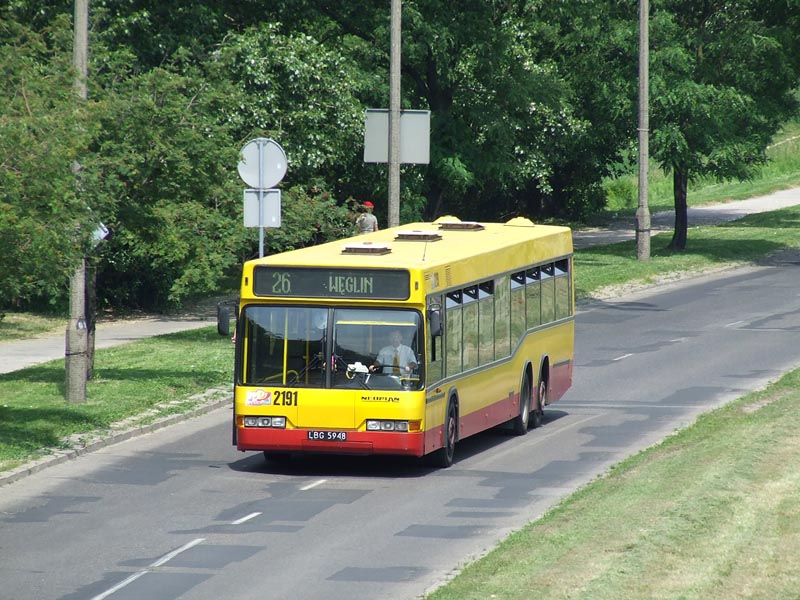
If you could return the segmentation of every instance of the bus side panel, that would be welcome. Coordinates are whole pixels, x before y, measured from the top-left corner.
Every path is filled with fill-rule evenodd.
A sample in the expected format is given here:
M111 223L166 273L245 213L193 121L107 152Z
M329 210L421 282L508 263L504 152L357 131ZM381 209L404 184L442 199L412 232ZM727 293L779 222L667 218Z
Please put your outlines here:
M510 365L475 373L458 384L460 405L459 418L459 439L465 438L503 423L514 417L519 412L519 375L516 368Z
M517 349L515 355L506 363L462 377L456 384L459 396L459 438L462 439L506 422L519 414L520 386L524 366L528 360L534 367L532 386L536 385L539 375L538 369L544 356L550 360L549 403L556 401L570 388L572 379L574 340L574 322L568 322L528 334ZM441 425L445 409L443 405L433 417L435 425ZM441 426L434 438L441 446ZM429 444L426 440L426 453Z
M571 360L555 364L551 368L550 391L548 404L554 402L563 396L571 386L572 381L573 361Z
M512 371L521 373L521 366L504 366L498 369L480 371L463 378L454 386L458 393L459 409L459 440L504 423L519 413L519 390L507 384L514 380L513 386L519 385L518 377L509 375ZM425 452L428 453L443 447L443 426L447 397L439 388L433 397L429 397L426 411L425 432Z
M569 321L547 331L548 335L543 339L537 349L547 353L550 365L548 405L562 397L571 386L574 361L574 321ZM539 375L534 373L534 379Z
M438 388L431 391L432 395L426 398L424 429L424 449L425 455L443 447L444 416L446 409L447 397L445 393L442 389Z
M517 415L519 411L519 392L515 393L510 393L509 396L463 416L460 421L459 434L460 440L506 422Z

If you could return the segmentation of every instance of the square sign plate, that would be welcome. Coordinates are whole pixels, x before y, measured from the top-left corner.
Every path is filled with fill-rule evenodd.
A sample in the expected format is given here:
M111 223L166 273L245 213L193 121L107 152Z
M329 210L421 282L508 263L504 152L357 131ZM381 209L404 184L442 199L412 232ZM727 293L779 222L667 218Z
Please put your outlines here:
M279 228L281 225L281 191L278 189L267 189L263 190L247 189L244 192L244 227L260 227Z

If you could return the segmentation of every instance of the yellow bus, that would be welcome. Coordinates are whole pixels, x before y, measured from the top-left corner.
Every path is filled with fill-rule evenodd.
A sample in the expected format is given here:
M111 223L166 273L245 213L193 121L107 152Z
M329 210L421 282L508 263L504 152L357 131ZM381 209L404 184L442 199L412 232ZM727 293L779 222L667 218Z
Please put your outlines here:
M457 441L501 424L521 435L541 424L544 407L561 397L572 383L574 338L574 309L572 239L570 228L535 224L519 216L505 223L478 223L445 216L432 223L415 223L249 261L244 264L237 316L234 391L234 443L240 451L263 451L268 460L296 453L327 453L426 456L438 467L451 466Z

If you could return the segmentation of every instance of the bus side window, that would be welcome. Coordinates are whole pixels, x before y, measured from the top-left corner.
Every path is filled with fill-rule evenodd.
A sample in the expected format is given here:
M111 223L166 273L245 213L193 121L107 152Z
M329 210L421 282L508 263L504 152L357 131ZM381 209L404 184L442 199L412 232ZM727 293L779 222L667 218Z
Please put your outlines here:
M526 280L526 316L527 328L530 329L539 325L547 322L542 316L543 308L541 282L543 275L541 268L535 267L526 270L525 274Z
M541 313L542 317L541 322L544 324L554 321L556 317L555 308L555 292L554 269L553 262L542 266L541 271Z
M462 372L462 301L463 293L459 290L447 294L446 299L445 338L445 366L446 376L458 374Z
M489 280L478 285L478 333L479 337L478 350L478 358L480 366L493 362L495 358L495 331L494 280Z
M508 274L500 277L496 278L494 287L495 293L494 297L495 323L495 359L501 359L509 356L511 351L511 324L510 301L510 278Z
M511 349L514 351L522 339L526 328L526 307L525 284L525 272L521 271L512 275L510 285L510 321Z
M478 347L479 343L478 328L478 286L471 286L464 288L462 314L462 368L466 370L474 368L478 366Z
M572 295L570 287L569 268L569 259L563 259L555 262L555 318L559 320L573 315L572 300Z

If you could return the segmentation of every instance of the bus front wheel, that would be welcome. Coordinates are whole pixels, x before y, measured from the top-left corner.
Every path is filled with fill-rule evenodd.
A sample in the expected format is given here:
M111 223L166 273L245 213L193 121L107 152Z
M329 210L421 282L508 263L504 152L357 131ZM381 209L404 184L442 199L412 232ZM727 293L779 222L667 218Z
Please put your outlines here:
M443 437L443 447L431 455L431 461L434 466L441 468L448 468L453 464L454 458L455 446L457 438L457 416L455 403L451 400L448 405L444 426Z

